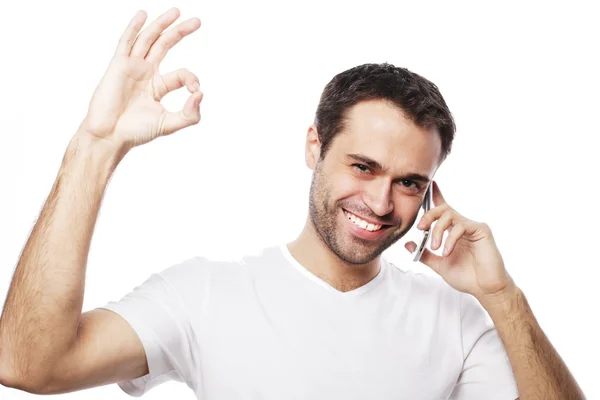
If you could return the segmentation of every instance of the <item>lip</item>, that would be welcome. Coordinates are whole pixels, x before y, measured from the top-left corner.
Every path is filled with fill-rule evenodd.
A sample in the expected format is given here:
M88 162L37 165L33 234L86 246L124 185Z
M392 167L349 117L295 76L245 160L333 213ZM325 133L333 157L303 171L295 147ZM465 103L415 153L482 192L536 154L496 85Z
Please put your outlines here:
M342 216L348 225L351 232L356 236L366 240L376 240L385 235L390 226L385 226L378 230L373 232L361 228L352 222L345 214L346 210L342 209Z

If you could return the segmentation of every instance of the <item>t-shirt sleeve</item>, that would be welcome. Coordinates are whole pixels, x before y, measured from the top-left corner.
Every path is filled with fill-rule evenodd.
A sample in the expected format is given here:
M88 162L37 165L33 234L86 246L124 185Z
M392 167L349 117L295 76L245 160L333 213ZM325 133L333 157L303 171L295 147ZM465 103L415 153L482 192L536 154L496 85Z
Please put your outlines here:
M135 287L133 291L125 296L118 302L109 302L101 308L115 312L124 318L132 327L142 342L147 358L149 373L134 380L118 382L119 387L129 395L139 397L152 388L167 381L175 381L184 382L195 391L194 378L196 374L195 352L197 346L194 342L194 337L186 307L180 295L173 285L165 278L164 272L159 274L152 274L142 285ZM184 266L185 262L170 268Z
M503 344L491 319L486 311L473 296L461 292L460 299L463 357L464 361L462 370L449 400L472 400L477 399L500 400L516 400L519 396L513 372Z

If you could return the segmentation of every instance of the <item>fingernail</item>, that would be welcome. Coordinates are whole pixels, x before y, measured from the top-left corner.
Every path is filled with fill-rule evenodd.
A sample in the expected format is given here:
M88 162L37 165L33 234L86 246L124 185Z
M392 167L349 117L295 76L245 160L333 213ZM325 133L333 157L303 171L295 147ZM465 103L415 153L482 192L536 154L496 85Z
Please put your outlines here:
M445 247L442 254L444 256L448 255L449 251L449 248Z
M433 248L437 248L438 244L438 240L437 238L433 238L432 241L432 246Z
M421 219L418 224L417 227L417 228L422 229L423 229L424 225L424 221L425 220Z
M194 92L199 90L199 84L198 82L194 82L191 86L192 86L192 89Z

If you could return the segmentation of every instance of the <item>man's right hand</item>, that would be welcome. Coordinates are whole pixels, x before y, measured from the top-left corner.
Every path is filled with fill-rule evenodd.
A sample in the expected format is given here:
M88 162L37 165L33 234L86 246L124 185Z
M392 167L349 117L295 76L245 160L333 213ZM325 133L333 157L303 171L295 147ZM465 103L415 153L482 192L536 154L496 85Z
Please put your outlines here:
M82 313L86 269L91 240L103 196L114 166L129 149L198 122L200 118L199 105L202 98L197 77L189 71L181 70L161 76L157 69L169 49L200 26L198 18L190 19L163 33L179 16L178 9L171 9L138 34L146 19L146 12L138 12L125 31L106 72L93 95L87 115L68 146L52 189L19 259L0 318L0 384L35 393L60 393L133 379L150 373L143 344L131 325L116 313L106 310L93 310ZM182 110L176 113L167 112L159 102L167 93L185 86L192 92Z
M88 113L81 125L78 134L89 134L94 138L107 140L122 150L127 150L199 122L200 114L199 106L203 95L199 88L198 78L190 71L182 69L163 75L159 74L159 66L168 51L183 38L200 28L200 21L197 17L189 19L163 33L180 15L178 8L172 8L159 17L138 35L147 18L145 11L139 11L133 18L124 32L106 72L96 89L89 105ZM168 112L159 101L168 93L185 86L191 94L180 112Z

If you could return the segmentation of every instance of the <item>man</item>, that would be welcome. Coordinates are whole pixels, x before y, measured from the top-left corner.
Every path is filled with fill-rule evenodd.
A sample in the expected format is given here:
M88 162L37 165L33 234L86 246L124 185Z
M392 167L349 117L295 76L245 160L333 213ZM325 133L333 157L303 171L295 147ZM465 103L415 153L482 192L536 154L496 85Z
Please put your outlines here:
M138 12L125 31L107 71L93 95L86 118L70 142L54 186L19 260L0 322L0 383L34 393L61 393L117 382L127 392L136 396L167 380L184 381L201 399L439 399L582 399L583 393L537 323L523 295L506 270L488 225L467 219L449 206L432 178L451 149L454 130L452 117L436 86L418 75L393 66L368 64L340 73L326 86L306 141L306 162L314 171L307 222L299 237L291 243L266 249L260 256L247 257L236 263L216 262L197 257L155 274L120 301L82 314L86 259L101 200L111 174L130 149L199 122L202 96L197 77L187 70L158 75L158 66L170 48L200 27L199 19L190 19L163 33L180 15L172 8L139 34L147 17ZM418 222L418 229L433 227L431 249L424 252L422 261L442 277L438 279L399 269L380 255L412 228L428 187L432 187L434 207ZM168 113L159 103L166 94L184 86L192 93L179 113ZM441 248L445 231L447 235L441 257L432 252ZM412 252L417 245L410 241L405 247Z

